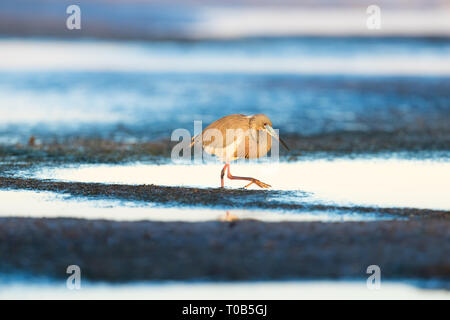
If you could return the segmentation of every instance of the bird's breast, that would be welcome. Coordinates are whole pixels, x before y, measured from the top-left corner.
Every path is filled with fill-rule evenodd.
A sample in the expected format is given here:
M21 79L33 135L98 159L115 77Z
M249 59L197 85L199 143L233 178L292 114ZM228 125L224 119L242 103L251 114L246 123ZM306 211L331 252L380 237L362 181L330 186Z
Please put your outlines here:
M215 139L210 140L211 143L204 144L204 148L205 152L216 156L226 163L237 159L253 159L265 156L271 150L271 136L263 131L247 130L235 136L229 135L220 140L224 143L219 143L220 139L215 141Z

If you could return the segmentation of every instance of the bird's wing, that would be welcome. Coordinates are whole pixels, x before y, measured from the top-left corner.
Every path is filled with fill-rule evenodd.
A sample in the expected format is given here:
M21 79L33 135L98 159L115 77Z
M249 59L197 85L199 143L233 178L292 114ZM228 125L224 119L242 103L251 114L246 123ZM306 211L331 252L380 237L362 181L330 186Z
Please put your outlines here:
M235 137L235 139L227 139L227 130L237 130L241 129L245 132L250 128L249 117L245 115L241 114L233 114L235 115L230 115L217 120L209 125L202 133L203 147L205 148L207 147L215 149L220 148L227 148L231 144L235 144L240 137ZM218 133L220 135L217 137Z

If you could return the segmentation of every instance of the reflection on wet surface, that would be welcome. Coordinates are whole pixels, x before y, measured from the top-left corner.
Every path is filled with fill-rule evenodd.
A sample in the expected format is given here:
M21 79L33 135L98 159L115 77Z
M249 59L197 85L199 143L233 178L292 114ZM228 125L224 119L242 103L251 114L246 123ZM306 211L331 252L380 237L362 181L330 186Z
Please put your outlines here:
M422 289L414 286L414 281L383 281L379 290L371 290L367 288L365 281L278 281L256 282L178 282L174 281L168 282L139 282L128 284L120 284L114 285L103 283L96 283L82 282L80 290L68 290L65 281L30 281L26 282L10 280L1 282L0 299L120 299L195 299L291 299L450 299L450 292L442 289Z
M252 176L272 185L274 190L291 191L286 195L272 198L271 201L336 204L341 205L357 205L387 207L407 207L446 210L450 209L450 199L447 194L450 189L450 161L393 159L355 159L319 160L275 163L231 164L231 172L236 175ZM152 184L170 186L218 187L220 182L219 176L222 164L186 165L159 165L134 163L121 165L81 165L58 168L43 168L34 174L35 178L83 182L132 184ZM238 188L243 186L242 182L226 180L226 187Z
M73 197L52 192L18 191L9 191L0 190L0 201L2 205L0 209L0 217L33 217L44 218L64 217L90 219L102 219L122 221L137 221L142 220L165 221L186 221L190 222L226 220L228 211L230 217L235 217L239 219L253 219L268 222L291 221L303 222L314 221L334 222L388 220L394 217L373 213L344 212L340 211L318 211L306 212L278 210L250 209L227 209L200 207L170 207L156 206L150 203L129 201L89 199L78 197Z

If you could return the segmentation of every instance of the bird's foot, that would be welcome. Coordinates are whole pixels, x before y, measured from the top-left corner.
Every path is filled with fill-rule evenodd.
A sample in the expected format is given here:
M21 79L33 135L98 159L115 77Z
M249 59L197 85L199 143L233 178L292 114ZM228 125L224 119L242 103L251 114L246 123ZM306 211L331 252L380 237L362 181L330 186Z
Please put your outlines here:
M260 187L261 188L267 188L271 187L271 185L264 183L256 179L253 179L250 183L243 187L246 188L247 188L254 183Z

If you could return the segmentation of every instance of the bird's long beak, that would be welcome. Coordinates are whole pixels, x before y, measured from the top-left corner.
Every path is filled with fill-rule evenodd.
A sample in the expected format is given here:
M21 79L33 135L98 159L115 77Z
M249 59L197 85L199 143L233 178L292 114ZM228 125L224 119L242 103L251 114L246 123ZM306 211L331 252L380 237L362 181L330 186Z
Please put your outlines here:
M279 136L275 131L270 125L265 125L265 128L267 132L281 143L286 150L290 151L289 147L286 144Z

